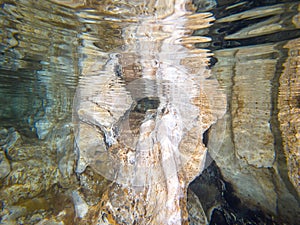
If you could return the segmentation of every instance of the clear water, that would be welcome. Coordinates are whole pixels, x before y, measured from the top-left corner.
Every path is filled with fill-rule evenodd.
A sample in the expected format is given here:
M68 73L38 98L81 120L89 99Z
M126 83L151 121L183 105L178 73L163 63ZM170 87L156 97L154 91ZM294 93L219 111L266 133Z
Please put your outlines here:
M297 174L299 160L299 74L297 70L300 31L299 1L194 1L172 13L174 5L171 1L1 1L0 22L0 101L1 173L0 198L2 203L1 224L36 224L46 218L57 218L66 224L78 223L80 214L73 204L79 201L74 191L80 189L89 205L98 203L105 182L98 176L117 181L118 183L142 187L155 176L158 183L169 177L160 177L161 169L172 178L192 157L177 150L182 137L193 129L200 116L202 123L197 124L200 138L209 151L206 163L203 160L201 168L209 168L214 159L222 174L220 178L229 183L224 194L217 184L211 190L217 189L225 195L232 186L234 196L226 204L216 196L212 202L225 208L219 212L228 213L224 223L221 215L219 218L210 201L203 196L215 196L199 191L201 186L193 184L190 188L198 195L210 224L260 223L251 213L265 213L264 224L273 216L276 223L296 224L299 209L299 173ZM162 144L167 138L171 140L173 154L180 153L164 161L169 167L158 168L155 164L147 164L146 156L156 142ZM123 165L121 159L97 150L103 148L115 150L116 142L128 149L129 164ZM165 121L157 125L157 132L149 138L141 139L140 133L147 133L147 124L152 121ZM91 175L79 175L88 167L98 172ZM82 129L82 121L99 130ZM93 175L102 185L92 186ZM173 117L162 117L167 110ZM285 90L284 81L292 83ZM65 209L67 216L57 215ZM242 203L237 203L233 200L237 196ZM230 218L229 211L239 219ZM170 135L170 128L176 131ZM190 15L188 11L198 12Z

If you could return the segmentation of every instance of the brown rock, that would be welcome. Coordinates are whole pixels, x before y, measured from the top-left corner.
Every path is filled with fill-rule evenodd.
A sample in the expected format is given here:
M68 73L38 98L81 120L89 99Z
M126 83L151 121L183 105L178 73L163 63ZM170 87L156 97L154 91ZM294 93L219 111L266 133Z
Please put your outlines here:
M299 166L300 158L300 91L300 72L297 66L299 65L300 61L300 39L296 39L288 42L284 47L289 49L289 56L284 65L284 69L279 79L280 86L279 88L278 103L278 107L279 111L278 116L280 123L280 129L282 133L283 145L284 152L286 156L287 160L288 174L291 181L300 196L300 164Z
M276 132L276 112L273 111L276 97L273 88L277 86L276 80L277 58L271 56L280 55L277 45L266 44L259 46L255 46L216 51L216 56L220 61L214 68L214 73L227 93L228 105L227 104L228 111L224 118L220 120L212 128L209 133L209 140L208 147L211 154L220 168L223 176L226 181L232 184L236 195L246 204L255 208L263 209L264 211L287 221L294 221L299 211L297 200L297 197L290 187L289 182L284 174L284 162L279 162L279 155L282 150L279 149L280 144L275 147L274 142L278 143L281 139ZM285 120L289 118L284 112L284 108L286 105L287 94L285 97L281 97L278 107L283 114L279 115L280 123L285 124L289 124ZM290 166L290 174L295 174L295 167ZM283 139L293 148L292 142L288 142L286 137L282 135ZM286 132L290 132L284 126L280 125L280 128ZM223 139L221 146L214 142ZM288 90L287 86L282 86L282 90ZM287 154L290 158L290 162L295 160ZM295 208L295 210L286 210L289 208ZM284 79L285 75L280 79Z

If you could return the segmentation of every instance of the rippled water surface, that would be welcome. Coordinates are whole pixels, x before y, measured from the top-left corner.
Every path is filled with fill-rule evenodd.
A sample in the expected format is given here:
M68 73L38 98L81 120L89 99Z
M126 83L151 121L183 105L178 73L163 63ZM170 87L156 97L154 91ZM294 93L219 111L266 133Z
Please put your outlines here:
M296 224L299 220L300 100L299 56L300 48L300 1L237 1L193 0L108 1L54 0L36 1L30 0L12 1L0 0L0 7L0 103L0 197L1 203L0 224L187 224L288 224Z

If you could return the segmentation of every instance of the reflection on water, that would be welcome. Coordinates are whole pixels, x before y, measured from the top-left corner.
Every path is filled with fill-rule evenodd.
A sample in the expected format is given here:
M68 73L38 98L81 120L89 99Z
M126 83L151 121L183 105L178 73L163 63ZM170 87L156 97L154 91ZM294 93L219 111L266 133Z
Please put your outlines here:
M29 0L13 1L1 0L0 87L0 134L1 224L62 224L112 224L187 224L244 224L281 223L296 224L299 214L299 82L297 68L299 57L299 3L295 1L220 1L196 0L191 2L158 0L142 1L107 1L55 0L39 2ZM204 168L208 168L190 185L187 202L185 197L188 185ZM206 146L209 154L206 158Z
M124 24L118 21L110 22L122 30L122 40L115 47L102 53L101 61L94 59L90 56L81 60L83 64L89 64L90 68L85 68L83 76L79 81L74 104L74 121L77 125L75 132L76 148L79 159L77 163L77 172L81 174L89 166L104 177L119 184L121 186L112 186L109 192L120 192L129 198L135 199L138 203L130 207L128 212L117 213L117 208L125 209L123 204L117 203L110 207L110 203L116 201L114 196L110 196L99 204L99 220L103 221L102 216L108 214L112 210L117 223L124 221L129 224L135 222L141 224L180 224L187 221L187 214L182 197L186 195L186 188L188 184L203 168L206 150L201 141L203 132L213 123L225 113L225 96L220 89L216 79L210 78L210 72L207 68L207 50L197 49L192 44L209 41L207 37L191 36L193 30L209 26L213 19L210 13L192 14L184 8L185 1L179 1L172 5L173 14L161 14L137 16L135 21L128 21ZM131 217L144 202L148 202L141 213L140 218L135 219ZM149 109L142 113L142 103L147 104ZM83 45L81 51L86 52L92 47ZM92 23L91 19L85 23ZM99 48L97 43L94 48Z
M70 110L73 93L76 86L76 74L78 69L77 60L77 47L78 43L76 26L80 23L75 19L74 13L70 10L60 7L53 7L51 3L37 4L33 1L10 2L4 3L2 0L1 9L1 52L0 65L1 73L0 96L2 105L1 110L1 118L2 126L20 126L25 135L32 135L32 132L37 132L39 137L43 139L45 135L45 127L40 126L50 126L49 130L53 127L56 122L57 118L65 118ZM49 8L54 10L49 13ZM35 3L35 7L30 6Z
M234 4L234 1L229 1L233 3L228 5L228 1L223 2L225 3L219 3L218 7L211 9L217 19L208 33L212 40L209 45L209 48L214 50L217 49L231 48L235 47L255 45L267 43L276 43L283 41L290 40L299 37L300 33L299 28L298 8L299 6L297 1L244 1L240 3ZM203 33L204 31L199 31Z

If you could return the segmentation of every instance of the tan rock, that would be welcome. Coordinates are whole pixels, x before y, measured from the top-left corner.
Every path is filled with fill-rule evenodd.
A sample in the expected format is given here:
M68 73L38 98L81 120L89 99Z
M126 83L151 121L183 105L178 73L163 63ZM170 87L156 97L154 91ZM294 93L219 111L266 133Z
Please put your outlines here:
M124 50L109 54L108 59L96 77L91 70L90 77L88 70L84 71L86 76L81 79L75 100L74 111L74 119L77 124L76 137L79 159L78 172L83 173L86 166L113 182L103 195L100 202L89 208L89 212L79 220L81 224L93 223L110 224L188 224L188 214L186 206L187 198L187 185L203 170L206 153L206 148L202 142L202 135L216 120L223 116L225 111L226 99L216 80L212 79L207 67L209 52L194 49L193 43L209 41L204 37L191 37L192 29L199 27L208 27L213 18L207 13L190 16L191 12L185 10L186 1L180 0L173 3L162 1L155 1L158 5L156 17L149 15L143 18L137 23L133 23L123 27L124 41ZM201 19L201 23L194 23L197 19ZM161 17L165 19L156 20Z
M270 119L271 103L271 82L270 82L274 75L276 67L275 66L276 60L267 58L263 58L258 60L255 58L259 55L263 55L265 56L273 54L274 51L273 46L258 46L260 47L244 48L240 49L236 52L235 56L238 61L235 64L236 74L233 78L234 85L232 95L232 127L234 134L234 139L236 151L236 155L247 163L256 167L272 167L275 157L275 153L273 145L274 141L269 120Z
M288 172L289 177L292 183L297 190L297 191L300 196L300 164L299 166L300 158L300 91L300 72L297 65L299 65L300 61L300 57L299 53L300 49L300 39L296 39L288 42L285 46L289 51L289 55L284 65L284 69L279 79L280 86L279 88L278 103L278 107L279 111L278 115L280 123L280 129L282 133L283 145L284 152L286 156L287 160Z
M225 180L231 183L237 196L246 204L250 206L260 208L269 213L284 219L286 221L294 221L299 211L297 207L297 197L291 187L284 173L286 165L280 156L282 151L279 146L280 137L276 131L278 124L275 117L276 111L273 111L276 97L274 91L277 85L276 81L277 59L274 55L280 55L277 45L268 44L264 45L247 47L216 51L216 56L220 61L213 69L216 76L225 90L228 98L227 113L223 119L218 121L210 131L208 147L210 153L220 168ZM281 90L280 93L278 108L282 114L279 114L280 125L280 129L288 134L289 132L286 126L290 114L286 113L288 95L281 95ZM290 93L285 85L283 80L290 76L284 73L280 79L282 79L281 87L282 93ZM290 144L290 149L294 149L295 154L297 144L288 141L287 135L282 135L283 140ZM291 162L288 167L290 170L290 175L297 173L295 170L296 166L291 166ZM223 142L220 146L214 142L223 137ZM294 161L293 157L290 157L286 151L287 158L289 158L290 162ZM294 174L294 185L297 186L295 176ZM287 208L296 208L292 211L288 211ZM295 137L295 133L291 136ZM219 132L222 130L226 132ZM274 145L276 142L278 146Z
M4 183L4 187L2 187L1 192L1 199L5 200L9 205L14 203L18 203L22 199L32 198L45 191L51 187L57 180L57 168L53 165L46 164L42 161L36 159L34 160L29 160L22 162L18 162L12 163L12 170L8 177Z

